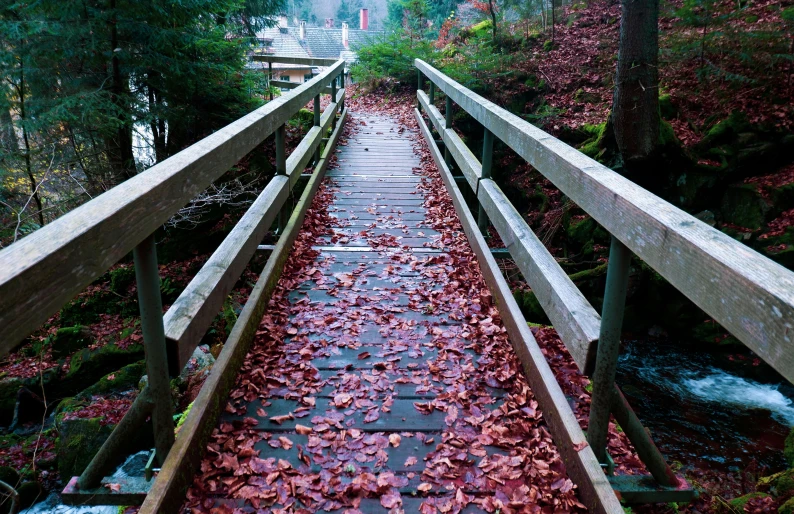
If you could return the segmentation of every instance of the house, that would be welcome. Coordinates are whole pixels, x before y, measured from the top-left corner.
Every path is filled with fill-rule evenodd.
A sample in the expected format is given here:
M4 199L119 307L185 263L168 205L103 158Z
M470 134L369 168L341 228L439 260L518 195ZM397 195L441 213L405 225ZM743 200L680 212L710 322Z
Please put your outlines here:
M355 49L381 35L382 31L368 31L368 9L361 9L359 15L359 28L350 28L346 22L339 28L334 27L334 19L326 19L324 27L307 26L306 21L301 21L295 26L290 26L287 16L280 16L277 27L267 28L257 33L259 47L254 50L253 55L274 55L291 57L344 59L347 63L346 74L349 70L349 66L357 60ZM272 66L274 79L295 82L305 82L320 72L322 68L299 65L289 65L275 62ZM259 62L250 62L250 68L267 70L267 64Z

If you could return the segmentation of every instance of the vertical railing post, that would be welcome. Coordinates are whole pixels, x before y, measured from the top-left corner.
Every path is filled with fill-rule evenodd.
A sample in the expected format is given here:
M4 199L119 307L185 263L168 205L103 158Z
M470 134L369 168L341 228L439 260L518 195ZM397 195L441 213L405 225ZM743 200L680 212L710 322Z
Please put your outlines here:
M276 175L286 175L286 160L285 125L282 125L277 128L275 134L276 158ZM278 230L280 235L282 233L285 225L285 216L284 211L287 209L287 200L285 204L279 212L278 219Z
M424 77L421 71L422 70L417 69L417 91L423 90L423 81ZM417 107L421 112L421 103L419 102L419 98L417 94Z
M162 465L174 441L173 410L165 340L159 270L156 253L154 233L137 245L133 251L139 304L148 378L147 386L153 400L152 419L157 460Z
M453 103L451 97L448 95L446 95L445 112L445 129L452 129L452 117ZM445 144L444 153L444 159L448 166L451 162L451 155L447 144Z
M319 94L314 97L313 109L314 111L314 126L320 127L321 117L320 96ZM319 162L321 153L320 150L320 143L315 151L314 160L315 164ZM319 136L324 138L324 133Z
M431 79L429 87L429 105L433 105L435 101L435 84Z
M627 290L631 257L631 252L622 242L613 235L611 241L600 329L595 368L592 378L593 386L587 434L588 441L597 458L602 464L607 462L607 438L616 371Z
M272 102L273 99L272 80L272 63L268 61L268 82L269 98Z
M481 167L481 179L487 179L491 178L492 165L493 159L493 134L489 129L485 128L484 133ZM477 220L479 229L484 235L488 235L488 219L482 204L478 199L478 216ZM475 192L478 198L478 191ZM478 189L479 187L479 180L478 182Z

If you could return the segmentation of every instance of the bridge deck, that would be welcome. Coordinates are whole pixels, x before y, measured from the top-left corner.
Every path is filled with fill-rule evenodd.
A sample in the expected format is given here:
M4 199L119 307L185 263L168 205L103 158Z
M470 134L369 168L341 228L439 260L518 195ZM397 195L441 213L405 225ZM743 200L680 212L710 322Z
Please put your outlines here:
M353 132L338 150L338 167L330 169L313 207L330 227L308 243L317 251L306 253L296 246L237 381L188 498L188 506L231 512L234 507L253 512L258 508L302 507L311 512L359 507L363 512L386 512L395 507L410 512L458 512L461 505L468 512L520 509L535 505L560 512L580 510L577 498L511 347L489 293L439 178L427 173L432 161L420 159L413 133L390 118L359 113L349 122Z

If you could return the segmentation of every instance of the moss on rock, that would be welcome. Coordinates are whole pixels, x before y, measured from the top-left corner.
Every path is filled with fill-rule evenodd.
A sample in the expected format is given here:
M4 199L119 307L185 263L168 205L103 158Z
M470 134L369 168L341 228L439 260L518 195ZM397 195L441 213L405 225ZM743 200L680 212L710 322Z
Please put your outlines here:
M127 295L129 288L135 281L135 270L134 266L131 265L127 266L121 266L115 269L110 272L110 288L112 292L123 296Z
M140 360L144 357L144 351L142 345L132 345L126 348L122 348L111 342L97 349L83 349L73 356L70 363L70 368L60 385L62 394L67 395L74 394L85 389L98 381L107 374L107 369L117 369Z
M93 335L87 327L80 325L70 327L65 327L58 330L53 336L51 341L52 353L55 358L61 358L69 355L92 344L94 341Z
M723 220L739 226L751 229L760 229L764 224L771 207L763 197L754 184L747 184L741 183L732 185L728 187L721 201L721 212Z
M8 484L13 485L17 484L20 480L20 476L18 472L13 468L9 466L0 466L0 480Z
M0 381L0 425L8 426L12 420L18 392L23 385L23 381L15 377L3 377Z
M89 399L93 396L98 395L105 395L109 393L116 392L127 391L136 388L141 378L146 372L145 359L137 362L127 365L116 371L108 374L99 379L96 383L81 391L76 397L78 399Z
M794 497L788 500L784 503L778 508L778 514L794 514Z
M788 462L789 466L794 467L794 428L793 428L785 441L784 450L784 456Z
M88 419L76 418L78 419L63 420L60 425L60 435L56 444L56 450L58 457L58 470L65 483L70 477L77 476L81 474L112 431L113 425L102 426L99 418Z
M17 489L20 499L20 507L24 510L41 501L45 499L46 493L41 484L37 481L29 481L20 485Z
M723 512L744 512L744 508L747 503L751 500L758 498L763 498L771 496L767 493L759 492L754 492L733 499L728 502L730 509L724 508L720 510Z

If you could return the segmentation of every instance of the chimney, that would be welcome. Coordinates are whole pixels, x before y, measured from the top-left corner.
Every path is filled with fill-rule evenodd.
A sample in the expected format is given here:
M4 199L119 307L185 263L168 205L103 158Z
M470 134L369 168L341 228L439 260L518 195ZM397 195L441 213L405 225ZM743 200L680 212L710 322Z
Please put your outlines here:
M286 15L283 15L279 16L278 24L279 28L287 28L288 26L288 18Z
M360 10L360 29L365 31L368 30L368 9L364 8L363 8L361 9Z
M345 21L342 24L342 38L343 46L347 49L349 46L349 34L348 25Z
M334 26L334 19L332 18L326 18L325 21L325 28L333 28Z
M302 20L301 20L299 24L299 36L301 40L304 40L306 35L306 21Z

